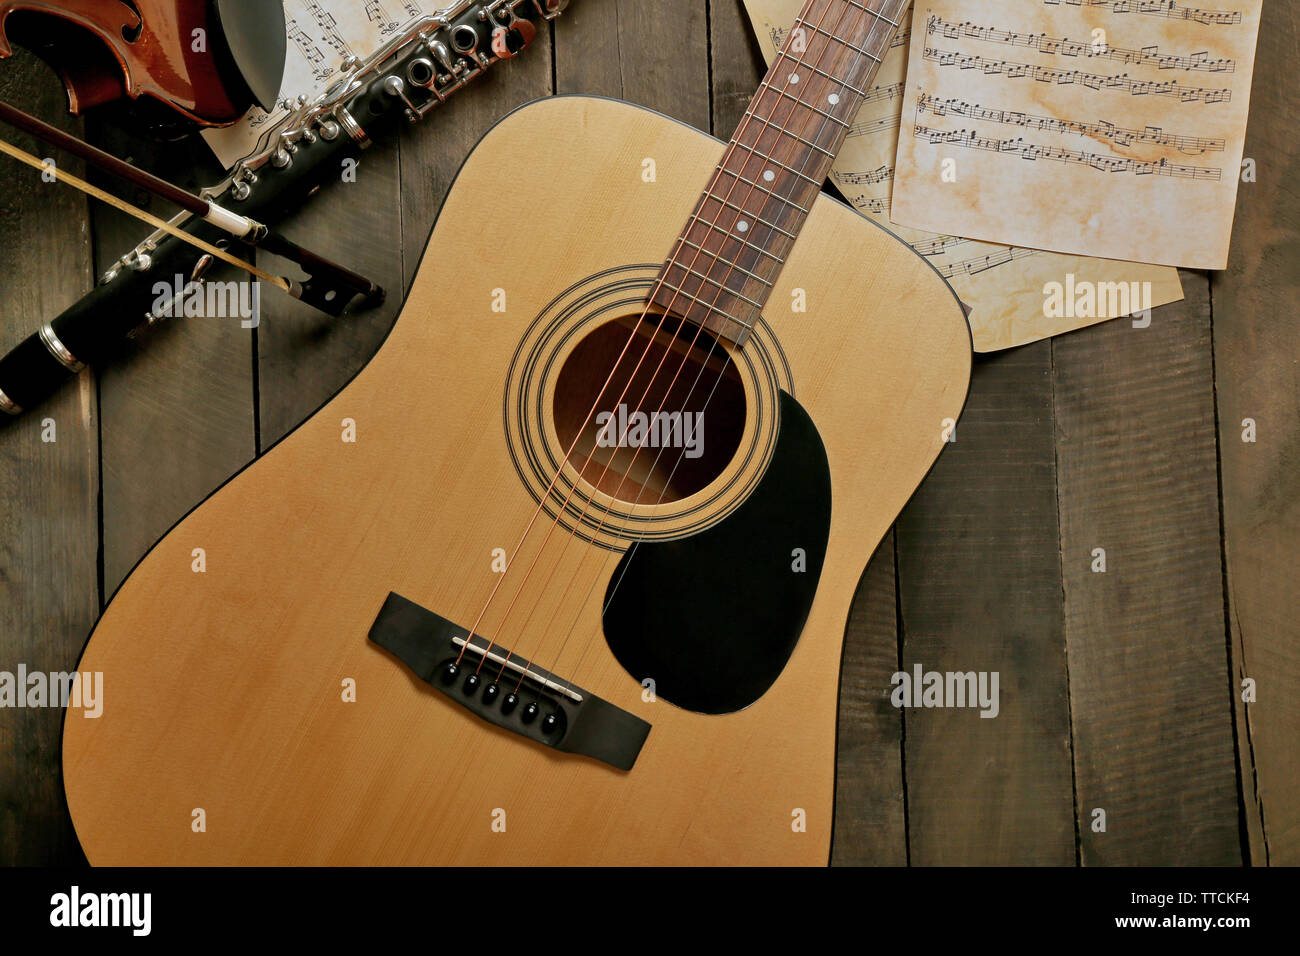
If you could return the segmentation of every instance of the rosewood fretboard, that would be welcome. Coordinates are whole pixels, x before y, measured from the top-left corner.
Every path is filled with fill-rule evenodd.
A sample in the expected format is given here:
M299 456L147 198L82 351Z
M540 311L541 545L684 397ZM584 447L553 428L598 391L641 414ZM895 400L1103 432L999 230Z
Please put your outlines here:
M655 306L703 325L718 336L742 345L764 305L786 257L848 131L870 81L889 46L907 0L809 0L791 28L657 282L650 301Z

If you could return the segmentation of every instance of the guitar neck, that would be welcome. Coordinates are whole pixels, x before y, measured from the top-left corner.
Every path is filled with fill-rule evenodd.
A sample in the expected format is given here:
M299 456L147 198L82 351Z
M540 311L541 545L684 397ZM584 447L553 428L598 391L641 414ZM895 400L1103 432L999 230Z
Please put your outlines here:
M702 326L721 338L741 346L755 324L785 260L845 138L871 80L891 42L908 0L808 0L788 33L772 65L739 124L716 171L664 267L651 297L652 305Z

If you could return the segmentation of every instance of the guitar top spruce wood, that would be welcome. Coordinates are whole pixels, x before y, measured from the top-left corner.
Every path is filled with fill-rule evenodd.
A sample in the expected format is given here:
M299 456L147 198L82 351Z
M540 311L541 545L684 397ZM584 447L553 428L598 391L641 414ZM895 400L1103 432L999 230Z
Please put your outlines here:
M962 308L937 272L892 234L817 191L825 172L900 4L813 0L804 9L805 49L778 59L730 145L636 106L592 97L554 97L515 111L488 133L465 163L438 218L406 303L386 343L358 376L311 418L200 505L150 550L107 607L79 666L105 675L102 717L69 712L63 737L68 807L92 864L826 864L830 845L839 660L849 605L869 555L939 454L965 400L972 351Z

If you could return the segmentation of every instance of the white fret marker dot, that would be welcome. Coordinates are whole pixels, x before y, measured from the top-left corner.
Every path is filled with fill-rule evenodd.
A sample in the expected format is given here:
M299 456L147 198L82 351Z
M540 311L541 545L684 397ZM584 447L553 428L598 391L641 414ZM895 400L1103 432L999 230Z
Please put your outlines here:
M743 233L747 231L750 225L744 220L740 220L737 224L737 228L739 232Z
M766 170L763 174L763 179L768 182L772 182L775 178L775 173L771 170Z
M800 77L798 73L793 73L790 75L789 82L792 84L798 84L800 81Z
M832 105L836 105L839 103L840 99L839 95L835 93L831 93L828 97L828 102Z

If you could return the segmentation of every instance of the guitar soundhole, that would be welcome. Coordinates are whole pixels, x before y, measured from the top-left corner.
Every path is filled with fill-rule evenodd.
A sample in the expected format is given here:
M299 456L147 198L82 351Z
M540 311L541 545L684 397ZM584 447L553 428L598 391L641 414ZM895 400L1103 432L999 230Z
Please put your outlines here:
M644 318L629 316L600 325L581 340L566 359L557 378L553 409L555 428L564 451L578 438L568 460L587 482L616 499L640 505L677 501L700 491L721 475L738 450L744 429L746 410L744 388L726 346L696 325L652 314Z

